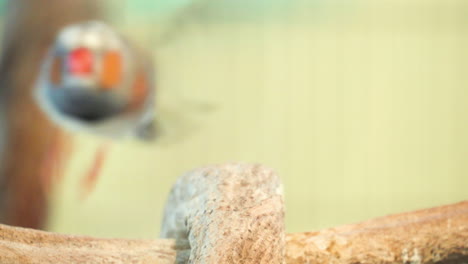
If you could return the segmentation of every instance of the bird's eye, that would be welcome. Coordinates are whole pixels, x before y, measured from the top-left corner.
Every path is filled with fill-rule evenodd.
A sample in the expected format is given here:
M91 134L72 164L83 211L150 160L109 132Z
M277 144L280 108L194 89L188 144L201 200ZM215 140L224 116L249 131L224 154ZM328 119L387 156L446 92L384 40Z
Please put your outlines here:
M72 50L68 55L67 60L67 67L70 74L75 75L81 76L91 74L93 71L93 66L94 60L92 52L88 49L83 47Z
M51 67L50 70L50 80L55 87L59 87L62 81L62 67L63 63L62 62L62 58L56 55L55 55L52 61Z
M120 53L116 51L111 51L104 54L101 75L101 83L104 90L113 89L120 82L122 75L122 59Z

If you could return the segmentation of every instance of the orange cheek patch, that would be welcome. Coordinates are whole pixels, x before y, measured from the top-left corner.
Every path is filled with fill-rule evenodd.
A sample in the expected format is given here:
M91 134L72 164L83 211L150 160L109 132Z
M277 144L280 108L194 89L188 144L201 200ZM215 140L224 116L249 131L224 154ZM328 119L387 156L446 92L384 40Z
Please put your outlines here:
M141 72L139 72L136 77L135 80L134 84L131 91L131 95L130 108L136 108L140 106L145 100L148 94L148 84L144 74Z
M101 76L101 84L104 90L110 90L116 87L121 80L122 76L122 59L120 54L115 51L111 51L113 52L108 52L104 55L103 60L103 66Z
M54 56L50 70L50 80L52 83L53 84L57 86L61 84L62 80L62 61L60 57L56 56Z

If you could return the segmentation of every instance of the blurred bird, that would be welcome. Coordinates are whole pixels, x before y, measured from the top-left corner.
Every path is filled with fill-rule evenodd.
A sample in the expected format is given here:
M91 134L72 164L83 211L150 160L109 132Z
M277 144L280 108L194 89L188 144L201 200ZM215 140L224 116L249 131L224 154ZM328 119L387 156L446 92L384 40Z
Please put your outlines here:
M152 65L148 58L140 53L125 39L104 23L97 21L89 21L67 26L58 33L55 41L43 61L35 89L35 98L39 106L52 121L70 132L86 132L101 136L107 139L120 139L133 137L144 140L151 140L154 136L154 96L153 71ZM88 193L94 183L107 152L107 143L97 151L95 162L83 183ZM50 163L60 160L59 153L51 153Z
M70 131L84 131L116 139L129 136L135 136L142 139L149 139L153 136L150 129L152 125L154 116L154 94L151 63L110 27L100 22L93 21L67 26L59 32L55 42L44 60L36 88L35 94L38 104L42 109L52 120Z

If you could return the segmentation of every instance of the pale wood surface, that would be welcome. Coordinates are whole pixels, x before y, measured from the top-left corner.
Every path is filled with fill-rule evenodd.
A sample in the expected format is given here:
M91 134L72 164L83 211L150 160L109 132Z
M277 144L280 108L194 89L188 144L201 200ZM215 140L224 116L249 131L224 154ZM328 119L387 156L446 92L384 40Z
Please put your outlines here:
M165 238L174 238L178 241L188 241L191 247L189 263L235 263L280 264L284 263L285 245L284 214L283 188L277 175L272 170L260 165L226 164L198 169L183 175L175 184L169 196L166 206L161 235Z
M287 234L286 263L355 263L359 261L363 263L431 263L466 263L468 259L468 250L466 241L468 241L468 202L462 203L410 213L404 214L405 218L414 220L404 221L397 216L384 217L370 222L314 232ZM18 228L1 225L0 230L0 262L14 264L37 263L149 263L170 264L175 263L177 255L180 264L187 260L190 253L188 244L176 244L174 240L140 240L118 239L102 239L79 236L70 236L28 229Z
M199 169L184 175L175 186L168 202L163 235L174 237L178 240L149 240L103 239L79 236L72 236L0 225L0 263L18 264L35 263L186 263L189 258L192 263L266 263L354 263L467 263L468 256L468 201L440 207L384 217L360 223L313 232L290 234L286 236L285 260L283 259L282 238L282 199L271 199L280 194L278 188L280 184L273 172L259 165L227 164ZM248 235L249 230L258 230L253 237ZM264 254L273 250L278 254ZM230 203L233 208L228 208L226 202ZM280 221L276 225L272 220ZM222 257L217 259L212 256Z

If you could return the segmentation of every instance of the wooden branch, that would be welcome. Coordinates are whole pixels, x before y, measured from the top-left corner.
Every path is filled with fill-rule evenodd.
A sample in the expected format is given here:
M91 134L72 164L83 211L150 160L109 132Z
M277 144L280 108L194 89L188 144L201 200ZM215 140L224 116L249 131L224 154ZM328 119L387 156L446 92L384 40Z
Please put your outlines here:
M379 218L357 224L328 229L317 232L300 233L287 235L286 263L412 263L437 263L441 264L468 263L468 201L455 204L435 208ZM0 225L0 263L18 264L33 263L153 263L163 264L185 263L189 254L189 244L178 244L173 240L166 239L152 240L104 239L80 236L72 236L21 228Z
M383 217L360 223L328 229L317 232L310 232L287 235L287 263L404 263L468 263L468 200L456 204Z
M176 254L181 254L184 250L188 250L188 245L176 245L175 240L139 240L117 239L103 239L80 236L73 236L63 235L30 229L0 225L0 263L16 264L55 263L122 263L148 264L159 263L163 264L168 263L175 263L176 258Z
M172 192L163 227L163 235L173 236L178 240L142 240L108 239L63 235L46 232L0 225L0 263L161 263L187 263L190 258L191 263L269 263L267 260L273 263L327 263L348 264L357 263L390 263L439 264L468 263L468 201L440 207L384 217L356 224L327 229L321 231L286 235L285 261L277 245L282 246L282 239L271 239L271 234L283 235L278 232L283 223L276 225L270 220L281 221L282 199L275 199L281 188L274 173L262 166L250 165L227 164L199 169L181 177ZM271 247L277 249L280 254L273 254L254 251L256 246L260 248ZM249 235L251 230L258 231L254 237ZM214 260L222 262L214 262L212 254L220 255ZM263 218L258 216L273 216ZM262 257L255 258L255 254Z
M280 179L272 170L260 165L239 164L235 163L208 167L195 170L185 174L175 183L167 201L161 233L163 238L173 238L179 241L189 241L190 247L189 263L245 263L268 264L284 264L285 248L284 213L283 190Z

